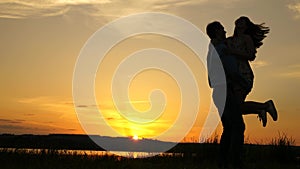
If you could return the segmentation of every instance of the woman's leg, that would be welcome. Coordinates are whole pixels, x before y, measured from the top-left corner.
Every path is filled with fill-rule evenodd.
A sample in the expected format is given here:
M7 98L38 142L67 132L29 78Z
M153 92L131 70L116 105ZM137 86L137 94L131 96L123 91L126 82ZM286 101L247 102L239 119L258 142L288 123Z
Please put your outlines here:
M264 103L257 102L253 101L246 101L241 104L241 110L243 115L252 114L259 114L262 110L266 110L268 108L268 104Z
M235 94L240 105L240 109L243 115L253 114L258 115L259 118L262 122L264 127L265 127L267 123L267 119L266 110L268 106L268 104L264 103L257 102L251 101L245 101L245 99L248 94L249 93L244 90L240 89L235 91Z
M272 100L268 100L268 101L263 103L251 101L245 101L245 102L241 104L241 110L243 115L252 114L257 114L262 122L264 127L266 126L267 121L267 117L266 112L268 112L271 116L274 121L277 121L278 117L277 111L275 105Z

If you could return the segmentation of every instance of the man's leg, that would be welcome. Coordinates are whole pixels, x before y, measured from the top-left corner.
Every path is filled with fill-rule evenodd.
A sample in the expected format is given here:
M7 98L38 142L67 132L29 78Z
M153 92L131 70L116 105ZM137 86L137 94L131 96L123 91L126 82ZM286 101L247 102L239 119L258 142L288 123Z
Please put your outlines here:
M245 126L243 122L243 125L235 126L233 126L232 139L233 162L233 166L238 169L242 167L243 165L243 154L244 136L244 132Z
M226 118L226 113L223 113L223 115L221 119L223 127L223 130L220 141L220 149L219 164L218 164L220 168L228 168L228 162L229 152L231 144L231 140L232 130L231 132L232 128L230 122L228 118Z
M242 114L240 108L239 104L233 97L232 104L232 122L232 136L231 141L232 139L232 144L233 162L233 166L238 169L243 167L243 153L244 137L245 125Z
M243 149L244 141L244 137L245 125L241 111L241 103L244 102L244 97L247 96L242 93L238 93L241 95L237 95L232 89L232 93L228 92L228 94L233 94L226 100L230 101L230 113L231 120L230 120L232 127L231 140L232 154L232 158L233 166L236 168L241 168L243 159L242 158Z
M231 107L227 104L231 102L228 102L224 97L222 100L222 95L223 97L225 90L226 92L226 88L224 85L223 87L217 88L215 88L213 92L213 96L214 102L221 116L221 120L223 128L223 130L220 141L220 150L218 160L218 164L219 168L223 169L228 168L228 160L229 152L231 144L231 137L232 133L231 129L232 129L230 120L231 120L229 108ZM224 102L225 100L225 104Z

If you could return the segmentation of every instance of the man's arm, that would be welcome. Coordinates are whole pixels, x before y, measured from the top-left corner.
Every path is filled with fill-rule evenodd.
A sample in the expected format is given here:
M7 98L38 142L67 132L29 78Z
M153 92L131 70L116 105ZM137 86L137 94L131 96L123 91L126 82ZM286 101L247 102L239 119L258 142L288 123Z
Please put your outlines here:
M231 44L232 43L231 39L232 37L227 38L226 43L228 43L228 47L227 52L235 56L240 59L253 61L256 57L256 54L257 52L255 48L252 40L250 36L249 35L245 35L241 38L245 41L244 42L246 50L247 51L243 51L233 48Z

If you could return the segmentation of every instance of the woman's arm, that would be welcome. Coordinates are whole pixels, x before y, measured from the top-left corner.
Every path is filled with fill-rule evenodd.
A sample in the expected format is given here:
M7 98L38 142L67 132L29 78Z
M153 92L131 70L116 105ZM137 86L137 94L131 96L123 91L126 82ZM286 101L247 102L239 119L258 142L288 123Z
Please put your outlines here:
M249 57L249 59L247 60L253 61L255 59L256 55L255 55L257 52L252 39L249 35L244 35L246 36L243 36L245 40L246 50L246 52Z
M237 58L253 61L255 58L256 50L254 46L253 42L250 36L247 35L243 36L242 37L244 42L243 45L245 45L246 52L245 50L239 50L234 48L229 45L228 51L229 53L234 55L238 57Z

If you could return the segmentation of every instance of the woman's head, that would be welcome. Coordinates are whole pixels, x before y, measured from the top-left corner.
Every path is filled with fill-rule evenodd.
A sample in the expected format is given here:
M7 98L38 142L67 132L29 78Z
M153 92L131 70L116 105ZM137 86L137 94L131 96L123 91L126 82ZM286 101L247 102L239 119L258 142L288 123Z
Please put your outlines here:
M245 34L249 35L252 39L255 47L258 48L263 44L262 41L266 36L267 32L268 34L270 30L268 27L263 26L264 24L265 23L259 24L254 24L249 18L245 16L240 16L235 22L235 29L234 33L235 35L240 34Z
M245 17L242 17L238 18L235 22L235 29L236 33L245 33L245 31L246 31L248 27L250 27L252 22L248 19L250 18Z

